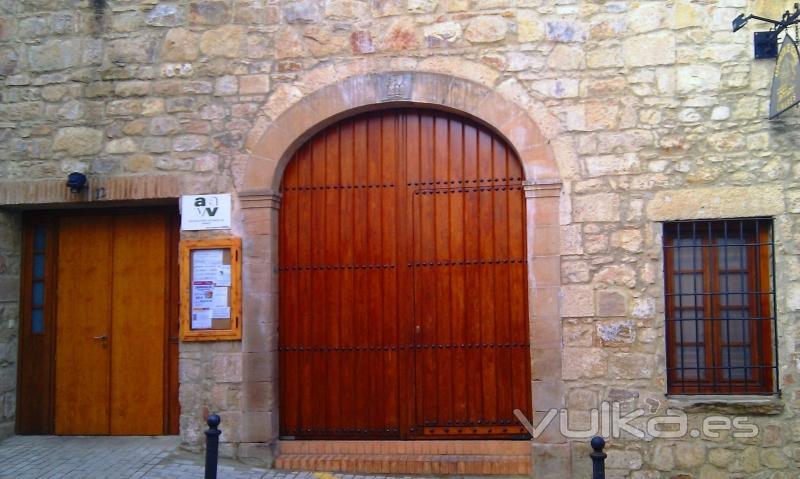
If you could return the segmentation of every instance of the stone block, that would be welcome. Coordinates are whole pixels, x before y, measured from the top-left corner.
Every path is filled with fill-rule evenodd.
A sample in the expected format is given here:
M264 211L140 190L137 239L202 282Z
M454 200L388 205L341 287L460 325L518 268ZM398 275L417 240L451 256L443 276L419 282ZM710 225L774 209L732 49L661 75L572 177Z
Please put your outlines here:
M209 378L219 383L240 382L243 376L243 358L241 353L213 353L212 365Z
M407 5L407 11L410 13L431 13L435 11L439 3L439 0L408 0Z
M545 478L554 477L571 477L570 466L571 466L570 455L570 445L566 443L564 444L545 444L533 442L532 447L533 461L533 476Z
M561 353L559 349L537 349L532 351L532 361L531 374L533 380L549 381L558 380L561 376Z
M563 380L570 380L592 378L597 378L605 376L608 368L608 356L606 352L599 348L581 348L566 347L563 349L562 374Z
M561 325L559 319L555 316L550 318L540 319L535 318L531 320L531 349L556 349L560 348L562 343L561 338Z
M721 80L721 69L715 65L696 64L677 67L677 90L681 93L693 93L711 91L715 91L719 88Z
M228 3L224 1L195 1L190 5L189 16L189 21L194 25L220 25L230 21L230 13Z
M19 301L20 290L19 285L19 277L12 275L0 275L0 302L7 301L12 301L14 302Z
M620 217L620 200L619 195L612 193L597 193L595 194L577 196L573 198L573 219L577 222L592 222L619 221Z
M429 47L444 46L455 43L462 37L462 28L460 23L450 21L446 22L436 23L426 27L423 32L426 42Z
M241 26L233 25L227 25L217 29L205 31L201 36L199 46L202 53L211 57L221 57L234 58L238 57L244 36L244 31Z
M595 311L594 304L594 295L593 286L589 285L568 285L562 287L562 304L561 311L563 317L582 317L593 316Z
M637 229L624 229L613 232L611 238L611 247L619 248L625 251L633 253L641 252L643 244L643 236L641 230Z
M208 145L208 137L199 135L181 135L172 139L172 150L181 152L186 151L193 151L205 149Z
M215 82L214 89L214 96L222 96L235 95L238 91L238 81L237 77L229 75L225 75L227 76L218 77Z
M195 61L198 57L200 52L199 35L183 28L175 28L169 30L163 42L161 50L161 60L172 62Z
M66 127L59 130L56 134L53 145L53 151L64 151L68 154L74 156L95 154L100 152L102 148L103 134L100 130L84 127Z
M519 10L517 13L517 40L522 43L531 42L537 42L543 40L545 33L544 22L542 22L542 16L537 12L533 10Z
M138 146L135 140L131 138L121 138L107 142L105 146L105 152L111 154L133 153L138 151Z
M569 44L556 44L547 59L547 66L554 70L577 70L583 67L585 57L585 52L582 46L576 46Z
M557 408L564 408L563 382L559 380L546 380L544 381L533 381L532 388L532 398L535 411L546 411Z
M248 382L243 385L244 394L243 397L243 408L247 411L270 411L275 409L277 390L274 382Z
M146 23L149 25L159 27L172 27L185 24L186 20L185 7L166 3L159 3L147 14Z
M243 443L239 444L238 453L238 459L248 464L255 464L269 468L273 466L274 457L273 446L271 443Z
M264 94L270 91L270 75L246 75L239 78L239 93L242 95Z
M578 22L567 20L558 20L554 21L548 21L546 24L546 37L549 41L558 42L582 42L586 41L588 35L582 24Z
M254 353L244 353L243 358L243 368L244 380L248 382L260 382L271 381L275 378L277 358L275 354L270 352L258 352Z
M641 453L637 451L615 450L610 450L606 449L608 456L606 460L606 467L609 469L618 469L626 471L629 471L641 469L643 462Z
M627 311L626 297L621 293L614 291L601 290L596 292L596 309L597 315L602 317L621 316L625 316Z
M243 416L241 440L247 442L268 442L274 439L272 432L272 422L275 415L271 412L244 412Z
M283 16L285 21L290 24L313 24L319 21L321 18L319 7L319 2L307 0L303 1L290 2L283 7Z
M107 43L106 51L109 62L121 65L130 64L142 64L154 61L156 50L156 43L150 38L143 35L134 37L112 40Z
M597 335L604 346L620 346L633 343L636 339L636 330L633 321L613 321L611 322L605 322L597 325Z
M608 356L608 373L614 379L646 379L651 378L654 373L654 364L655 356L650 354L632 353L626 353L618 352Z
M646 208L648 219L657 221L687 219L709 219L739 217L779 215L784 212L785 206L781 187L776 185L756 185L752 186L729 186L694 188L658 191L648 203Z
M144 154L139 154L137 155L133 155L126 158L123 163L123 167L125 171L133 173L140 173L152 171L154 164L154 160L152 156Z
M674 34L668 31L634 36L630 37L623 41L623 56L626 66L631 67L636 67L662 65L675 63L676 59L676 43Z
M499 16L480 16L471 20L464 33L466 40L472 43L487 43L496 42L504 39L508 30L508 26L506 20Z
M59 39L57 40L49 40L38 46L31 46L28 51L28 60L31 70L37 72L59 70L72 67L81 64L81 45L79 40L69 39ZM3 61L0 57L0 65ZM13 67L9 70L13 71Z
M535 287L530 288L529 295L532 316L536 318L548 318L559 317L560 287Z

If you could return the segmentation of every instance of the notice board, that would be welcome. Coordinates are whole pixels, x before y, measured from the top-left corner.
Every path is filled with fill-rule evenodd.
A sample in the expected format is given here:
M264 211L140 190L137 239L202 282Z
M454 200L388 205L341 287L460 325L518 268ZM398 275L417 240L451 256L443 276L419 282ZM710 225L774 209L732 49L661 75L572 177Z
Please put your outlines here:
M187 341L236 340L241 339L241 239L234 237L200 240L190 240L182 241L180 247L181 319L181 339Z

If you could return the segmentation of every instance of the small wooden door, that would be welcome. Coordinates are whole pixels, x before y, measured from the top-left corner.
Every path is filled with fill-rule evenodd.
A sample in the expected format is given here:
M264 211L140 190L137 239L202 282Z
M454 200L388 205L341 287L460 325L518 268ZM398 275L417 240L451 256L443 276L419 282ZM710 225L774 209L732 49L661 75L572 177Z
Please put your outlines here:
M175 214L146 210L99 214L73 213L36 215L27 221L34 244L36 231L43 223L53 231L45 237L53 244L48 257L32 260L52 264L47 286L52 303L46 324L34 325L28 313L23 314L20 360L22 369L30 371L52 362L52 377L32 379L20 376L20 409L23 413L17 427L21 433L53 433L67 435L152 435L177 432L177 387L177 349L169 339L177 334L177 308L175 286L177 233ZM25 405L26 395L36 395L52 397L47 403L53 411L32 411ZM31 357L30 347L48 338L54 346L40 357ZM23 300L28 291L23 286Z
M415 110L390 110L348 118L318 134L299 150L285 171L280 226L280 301L281 435L300 438L365 438L515 437L526 433L512 414L517 408L530 417L530 369L522 170L516 155L490 131L464 119L438 112Z

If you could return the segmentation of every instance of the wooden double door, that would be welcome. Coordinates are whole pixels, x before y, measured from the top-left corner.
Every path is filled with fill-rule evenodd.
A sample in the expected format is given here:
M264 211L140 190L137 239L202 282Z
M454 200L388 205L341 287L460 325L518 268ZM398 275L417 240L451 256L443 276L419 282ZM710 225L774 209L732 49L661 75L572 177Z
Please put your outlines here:
M431 438L528 437L513 413L516 408L531 418L531 390L523 172L515 154L504 141L483 126L446 113L423 110L399 109L359 115L328 127L301 147L287 166L283 179L280 221L280 327L279 334L281 435L286 438L393 439Z
M91 213L60 212L30 214L25 219L19 390L18 432L24 434L102 435L156 435L177 432L177 300L175 288L177 235L177 215L171 210L116 210Z

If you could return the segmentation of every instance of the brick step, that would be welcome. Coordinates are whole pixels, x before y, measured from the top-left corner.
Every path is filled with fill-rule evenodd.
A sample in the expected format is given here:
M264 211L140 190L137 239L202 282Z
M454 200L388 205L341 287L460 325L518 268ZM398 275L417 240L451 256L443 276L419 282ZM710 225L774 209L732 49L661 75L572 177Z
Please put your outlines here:
M402 474L447 474L529 476L531 469L530 443L526 441L281 441L274 467L278 469L357 473Z
M358 441L293 440L279 442L279 453L294 454L421 454L433 455L437 454L448 455L457 454L474 455L513 456L530 454L532 444L528 441L488 440L440 440L418 441Z

